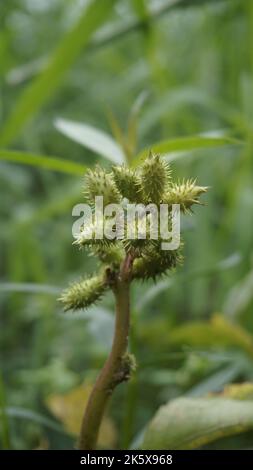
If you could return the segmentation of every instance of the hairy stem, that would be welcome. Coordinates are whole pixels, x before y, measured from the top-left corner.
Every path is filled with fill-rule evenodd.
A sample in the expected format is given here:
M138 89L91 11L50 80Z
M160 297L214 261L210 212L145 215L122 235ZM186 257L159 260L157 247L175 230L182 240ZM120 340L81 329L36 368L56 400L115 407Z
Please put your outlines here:
M131 258L128 254L123 263L118 277L113 287L116 303L116 313L114 337L111 351L95 383L87 404L82 423L78 447L81 450L94 450L96 446L100 426L108 400L116 386L120 383L129 379L131 369L127 355L129 328L129 293L131 264Z

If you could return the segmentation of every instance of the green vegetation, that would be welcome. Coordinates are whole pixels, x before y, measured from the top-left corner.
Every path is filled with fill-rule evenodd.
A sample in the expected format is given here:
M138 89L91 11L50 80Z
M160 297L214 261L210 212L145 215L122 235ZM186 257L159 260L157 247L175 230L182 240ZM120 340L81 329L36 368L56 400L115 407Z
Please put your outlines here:
M149 278L144 282L133 283L131 294L131 333L129 339L130 356L125 357L125 372L134 367L132 354L138 366L129 381L115 389L103 420L98 438L99 448L247 448L252 446L253 318L253 283L252 250L253 228L252 158L253 72L253 3L245 0L170 0L130 1L9 0L1 5L0 54L0 213L1 217L0 286L0 447L17 449L69 449L75 446L81 423L80 409L84 409L96 378L110 351L115 317L113 294L105 286L98 259L116 270L122 257L122 248L92 246L92 250L79 250L72 243L73 206L84 201L81 186L95 173L99 186L109 173L113 187L107 197L117 199L122 191L134 200L139 193L138 169L151 150L162 155L163 161L169 162L175 182L168 204L175 200L175 194L185 197L185 191L194 191L183 209L182 223L184 262L167 276L152 281L149 269L154 268L152 260L143 277L143 257L136 261L136 278ZM74 284L74 294L86 291L90 297L82 300L84 306L102 296L101 302L87 309L64 313L58 300L63 288L81 278L80 284ZM159 172L155 194L149 185L150 169L146 167L144 192L147 201L161 198L163 177ZM194 205L194 217L189 216L188 209L195 197L194 183L211 188L203 198L205 208ZM81 307L68 296L66 307ZM174 419L182 409L184 419ZM176 182L187 181L183 189ZM119 305L126 298L121 291Z

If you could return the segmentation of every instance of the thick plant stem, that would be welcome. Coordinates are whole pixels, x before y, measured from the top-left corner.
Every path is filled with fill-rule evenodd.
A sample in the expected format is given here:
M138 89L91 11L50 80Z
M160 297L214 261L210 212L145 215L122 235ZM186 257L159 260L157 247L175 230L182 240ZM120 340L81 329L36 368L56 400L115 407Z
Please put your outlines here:
M121 269L120 273L113 287L116 303L116 313L114 337L111 351L107 360L95 383L87 404L82 423L78 447L81 450L95 450L100 426L108 400L114 389L118 384L128 379L130 375L131 369L127 353L129 329L129 284L130 286L129 271L131 262L128 256L126 257Z

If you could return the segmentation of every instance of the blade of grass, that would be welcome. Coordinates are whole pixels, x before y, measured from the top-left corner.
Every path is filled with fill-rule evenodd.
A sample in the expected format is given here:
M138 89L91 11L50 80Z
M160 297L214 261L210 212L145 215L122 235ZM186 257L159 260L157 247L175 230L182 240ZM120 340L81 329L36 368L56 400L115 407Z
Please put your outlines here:
M44 284L32 283L26 283L0 282L0 291L9 292L33 293L36 294L44 294L53 295L53 296L57 295L61 292L61 288L60 287L56 287Z
M92 52L110 44L134 32L142 31L146 20L135 19L130 21L129 21L122 25L122 21L117 24L113 23L112 27L99 30L87 47L87 52ZM16 67L14 69L7 73L6 78L7 82L13 85L19 84L26 80L27 80L45 69L49 62L49 58L44 56L30 63ZM169 0L165 5L154 4L149 7L149 21L153 22L158 20L171 11L180 8L201 6L205 3L210 3L210 0ZM214 2L218 2L220 0L211 0Z
M10 150L0 150L0 160L9 161L15 163L19 163L53 171L56 171L76 175L81 175L85 172L86 168L84 165L70 161L65 160L57 157L53 157L38 155L26 152Z
M0 135L0 145L5 146L12 142L16 137L29 118L33 117L35 114L48 99L57 88L64 75L87 45L91 36L95 31L105 20L111 11L116 0L108 0L106 3L99 0L92 0L72 29L64 37L56 49L44 71L24 90L15 106L13 111L4 126Z
M95 152L116 164L121 164L125 161L125 157L123 152L120 147L110 135L101 130L87 124L68 120L59 118L54 121L55 128L64 135L83 146Z

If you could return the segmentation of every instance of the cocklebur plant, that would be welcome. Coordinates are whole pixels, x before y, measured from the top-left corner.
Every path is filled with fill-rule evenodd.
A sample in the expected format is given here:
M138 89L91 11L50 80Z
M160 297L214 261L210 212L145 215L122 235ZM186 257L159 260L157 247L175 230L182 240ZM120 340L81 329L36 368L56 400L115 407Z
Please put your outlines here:
M176 250L162 250L161 235L153 239L151 235L151 222L146 224L146 237L139 238L139 234L130 239L124 231L123 237L99 238L94 237L94 221L88 226L83 226L74 243L77 246L88 250L100 260L101 267L99 272L72 285L62 293L61 300L65 310L85 309L97 302L107 290L111 290L115 296L116 312L114 337L111 351L95 383L87 404L82 423L79 441L79 448L83 450L90 450L95 448L101 422L108 400L114 389L118 384L129 379L136 367L135 359L128 351L128 343L130 316L130 286L133 281L151 279L155 280L159 277L168 273L182 261L182 242ZM89 170L85 176L84 193L85 201L94 211L96 196L103 196L104 205L111 204L120 204L124 211L126 207L126 202L146 205L155 205L168 204L169 208L174 204L180 204L180 210L184 213L190 211L194 204L200 204L199 196L207 191L206 187L197 186L194 181L173 182L170 165L160 156L151 153L137 169L128 168L124 166L115 166L109 172L97 166L94 170ZM171 226L171 217L167 222Z

